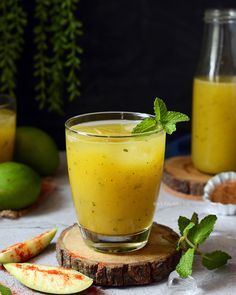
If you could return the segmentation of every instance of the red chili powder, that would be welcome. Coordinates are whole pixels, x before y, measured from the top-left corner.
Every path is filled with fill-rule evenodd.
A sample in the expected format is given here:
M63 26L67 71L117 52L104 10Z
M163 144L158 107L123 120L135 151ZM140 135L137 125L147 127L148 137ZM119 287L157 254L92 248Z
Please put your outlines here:
M53 275L62 275L66 281L67 280L69 279L69 274L65 273L62 271L54 269L44 270L37 267L33 265L26 265L16 264L16 267L20 268L24 270L29 270L36 271ZM73 274L73 276L77 279L82 280L85 278L81 275L77 274ZM63 268L61 268L67 270L69 269Z
M0 252L1 253L3 253L13 248L17 247L21 248L19 247L23 247L24 243L17 243L13 245L8 247Z
M23 243L22 244L17 247L19 248L15 248L15 252L18 256L22 262L30 259L33 255L33 254L30 250L26 245L27 244ZM26 249L23 249L24 248Z
M213 202L219 202L225 204L236 204L236 181L227 181L227 182L217 185L213 191L211 192L210 197Z

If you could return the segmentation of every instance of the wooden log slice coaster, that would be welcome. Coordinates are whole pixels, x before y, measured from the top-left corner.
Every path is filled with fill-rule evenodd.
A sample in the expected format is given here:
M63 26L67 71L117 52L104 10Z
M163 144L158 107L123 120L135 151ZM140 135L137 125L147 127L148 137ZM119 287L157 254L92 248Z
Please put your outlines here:
M204 187L207 182L213 175L205 174L196 169L193 164L190 156L177 156L179 157L174 157L166 160L164 166L163 177L163 181L165 185L164 188L169 191L174 195L178 197L181 197L189 199L198 200L202 200L203 191Z
M178 239L178 235L171 229L165 226L153 222L152 230L150 234L149 241L145 247L134 252L118 254L106 254L95 251L87 246L82 239L78 225L74 225L64 230L61 234L57 242L56 250L58 263L63 267L75 269L94 279L94 284L105 286L118 286L141 285L159 281L166 277L171 271L175 269L180 257L180 252L176 252L176 243Z

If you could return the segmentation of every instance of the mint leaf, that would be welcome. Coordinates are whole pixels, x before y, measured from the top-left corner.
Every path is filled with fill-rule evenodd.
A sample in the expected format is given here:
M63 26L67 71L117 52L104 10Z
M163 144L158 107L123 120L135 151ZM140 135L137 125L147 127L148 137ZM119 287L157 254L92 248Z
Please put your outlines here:
M195 224L186 218L186 221L185 218L184 216L184 222L187 222L184 224L187 224L187 226L182 230L181 228L182 234L181 232L182 236L179 238L176 249L178 250L183 249L185 250L190 247L186 242L186 240L184 239L186 239L189 232L195 225ZM187 223L189 221L188 225ZM183 225L182 223L181 227Z
M192 222L191 221L183 231L183 236L186 237L187 237L188 234L190 230L191 229L196 225Z
M171 134L176 130L176 123L190 120L188 116L179 112L169 111L167 111L167 108L165 103L162 99L158 98L156 98L154 102L154 107L155 119L153 118L147 118L140 122L132 131L132 133L141 133L155 130L161 127L166 133Z
M193 248L189 248L182 256L177 266L176 265L176 270L179 275L183 278L186 278L192 274L192 267L194 255L195 250Z
M216 251L209 253L205 253L202 257L202 263L207 269L212 270L220 267L226 264L228 260L232 258L231 256L224 252L219 250L216 250Z
M12 295L12 294L11 290L7 287L1 284L0 285L0 291L1 295Z
M196 225L197 225L199 221L198 218L198 214L195 212L194 212L191 218L191 221Z
M174 132L176 131L176 124L171 122L168 122L163 124L162 122L162 126L165 132L170 135Z
M173 111L168 111L164 117L162 121L165 122L171 122L177 124L175 123L180 122L189 121L189 117L186 115L182 113Z
M189 236L189 240L195 244L196 245L202 244L209 236L213 230L214 226L215 223L217 219L216 215L209 215L204 218L201 221L198 225L196 225L190 233Z
M179 251L179 250L184 248L184 250L186 245L184 244L186 244L185 239L185 237L181 236L183 237L180 237L177 243L176 250Z
M167 112L167 108L165 103L162 99L158 98L156 98L154 102L154 110L156 121L160 121L165 117Z
M183 233L184 229L188 226L188 224L192 221L187 218L183 216L179 216L178 220L178 224L179 230L181 235L183 235Z
M145 118L145 119L141 121L141 122L136 125L132 131L132 133L141 133L151 131L156 129L157 122L156 121L154 118Z
M172 134L175 130L176 132L176 123L185 121L189 121L189 117L186 115L179 112L169 111L165 114L164 118L161 119L161 123L163 127L167 134Z

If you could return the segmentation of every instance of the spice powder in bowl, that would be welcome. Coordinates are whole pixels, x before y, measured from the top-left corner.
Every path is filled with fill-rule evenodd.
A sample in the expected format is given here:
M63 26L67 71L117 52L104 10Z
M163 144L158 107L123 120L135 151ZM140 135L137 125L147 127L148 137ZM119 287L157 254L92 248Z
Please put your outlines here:
M207 202L208 206L207 208L209 212L224 215L236 215L236 172L224 172L214 176L214 177L209 180L204 188L204 194L203 199Z
M236 204L236 181L227 181L227 182L217 185L211 193L210 196L211 201L214 202L219 202L225 204Z

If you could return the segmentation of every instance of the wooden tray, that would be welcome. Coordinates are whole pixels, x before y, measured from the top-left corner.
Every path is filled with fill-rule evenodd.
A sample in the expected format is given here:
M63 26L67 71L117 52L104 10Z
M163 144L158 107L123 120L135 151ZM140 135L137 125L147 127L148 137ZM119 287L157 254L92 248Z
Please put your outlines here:
M164 189L170 192L175 196L189 199L198 200L202 200L203 191L204 187L207 182L213 175L205 174L199 171L194 167L190 156L179 156L175 157L165 160L163 175Z
M74 225L64 230L61 234L57 242L56 250L58 263L63 267L72 268L77 270L92 278L95 284L105 286L117 286L140 285L148 284L154 282L159 281L168 276L171 271L175 269L180 257L180 252L176 252L176 243L178 239L178 235L171 229L165 226L153 222L153 224L148 244L143 248L133 252L122 254L106 254L95 251L87 246L82 239L78 225Z

